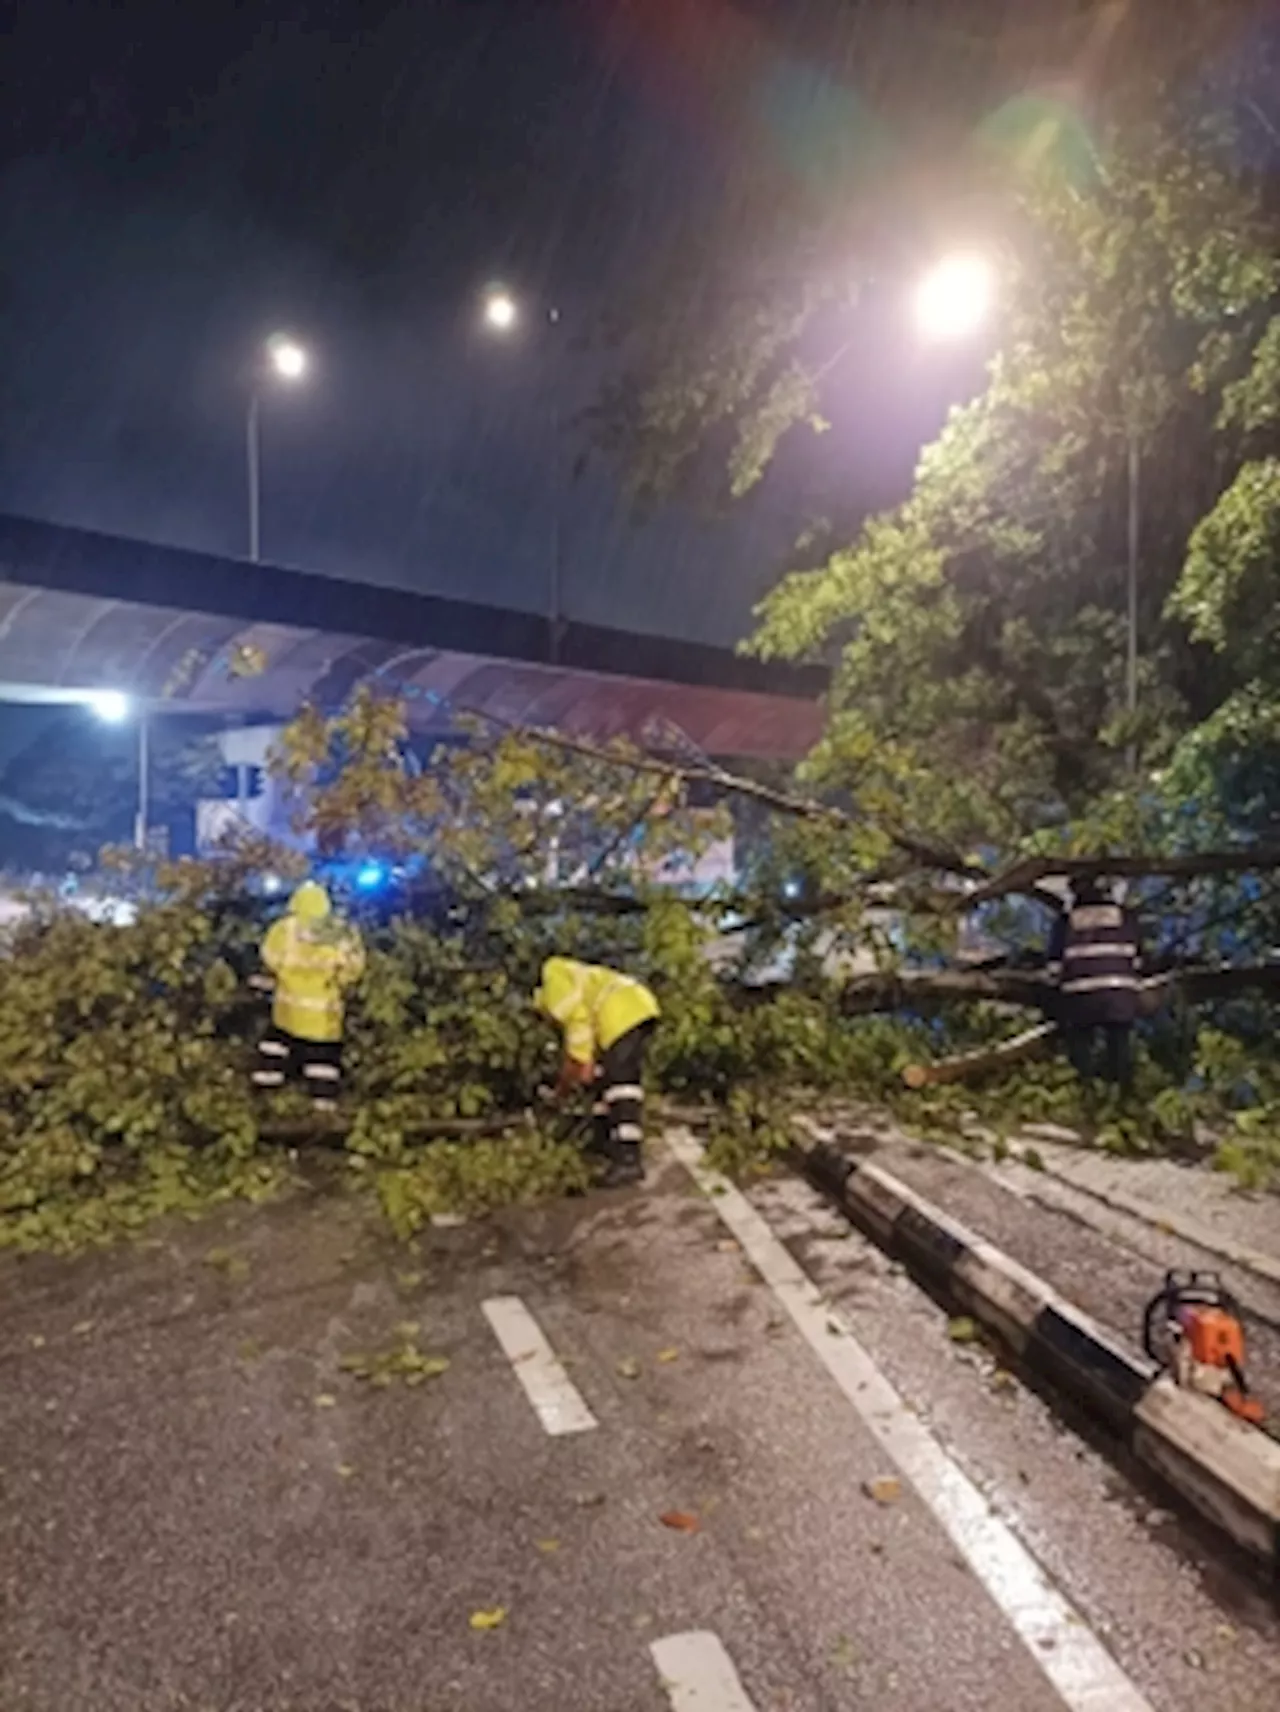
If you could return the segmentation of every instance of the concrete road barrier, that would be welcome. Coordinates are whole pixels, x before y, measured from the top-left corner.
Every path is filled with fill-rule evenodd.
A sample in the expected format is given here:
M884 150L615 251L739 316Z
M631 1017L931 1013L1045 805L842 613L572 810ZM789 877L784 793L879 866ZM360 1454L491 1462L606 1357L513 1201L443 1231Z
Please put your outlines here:
M854 1223L923 1282L953 1300L998 1337L1026 1367L1101 1420L1162 1482L1243 1548L1280 1584L1280 1444L1209 1398L1181 1390L1148 1361L1129 1350L1027 1268L989 1244L874 1162L851 1160L823 1141L795 1156L806 1177Z

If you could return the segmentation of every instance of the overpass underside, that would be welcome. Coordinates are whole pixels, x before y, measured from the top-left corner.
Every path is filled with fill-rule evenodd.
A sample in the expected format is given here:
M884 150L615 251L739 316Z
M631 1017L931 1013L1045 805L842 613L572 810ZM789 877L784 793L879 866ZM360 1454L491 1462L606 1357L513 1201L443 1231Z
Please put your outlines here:
M795 761L815 742L821 728L820 675L773 670L706 646L571 624L553 641L546 623L532 615L10 518L0 518L0 700L57 700L96 690L120 690L149 708L215 715L234 723L287 719L306 701L333 710L363 681L403 696L416 731L445 735L467 711L598 741L620 736L666 749L681 741L710 757Z

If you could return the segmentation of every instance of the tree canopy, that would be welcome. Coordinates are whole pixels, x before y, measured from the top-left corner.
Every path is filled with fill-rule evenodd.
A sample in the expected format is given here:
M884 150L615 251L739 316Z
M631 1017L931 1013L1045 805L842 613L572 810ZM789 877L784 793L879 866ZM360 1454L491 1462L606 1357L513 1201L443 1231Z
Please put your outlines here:
M995 190L988 230L1002 282L997 348L980 395L952 411L939 437L922 452L908 498L830 538L824 556L786 574L761 605L749 648L765 657L824 658L835 667L826 734L806 765L807 783L848 795L874 820L952 844L1013 851L1031 840L1096 848L1155 841L1214 843L1224 831L1267 825L1277 723L1276 577L1280 544L1280 211L1268 203L1231 128L1212 117L1186 121L1167 102L1142 105L1093 128L1084 158L1046 151ZM663 480L700 446L728 454L730 489L745 492L766 470L783 433L824 410L816 305L823 273L775 294L771 316L727 317L724 337L707 342L703 365L658 366L634 421L643 481ZM1131 713L1127 693L1128 563L1136 549L1138 693ZM807 254L801 241L795 278L804 278Z

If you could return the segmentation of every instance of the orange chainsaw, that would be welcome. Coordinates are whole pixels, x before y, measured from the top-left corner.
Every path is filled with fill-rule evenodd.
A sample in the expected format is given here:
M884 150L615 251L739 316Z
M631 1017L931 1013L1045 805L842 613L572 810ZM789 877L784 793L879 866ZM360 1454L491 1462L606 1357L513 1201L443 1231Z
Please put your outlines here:
M1180 1386L1218 1399L1228 1410L1251 1424L1262 1426L1265 1412L1260 1400L1251 1395L1245 1373L1245 1335L1239 1305L1213 1272L1168 1271L1163 1287L1148 1304L1144 1314L1143 1343L1147 1356L1169 1372Z

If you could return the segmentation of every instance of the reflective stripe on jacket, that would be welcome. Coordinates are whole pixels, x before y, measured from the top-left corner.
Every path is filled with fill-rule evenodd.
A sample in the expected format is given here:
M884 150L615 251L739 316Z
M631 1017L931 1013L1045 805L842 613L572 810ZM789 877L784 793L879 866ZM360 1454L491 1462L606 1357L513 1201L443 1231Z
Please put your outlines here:
M580 1063L591 1063L630 1030L660 1015L659 1004L650 990L636 979L608 968L564 958L551 958L543 965L541 985L535 996L536 1005L563 1028L566 1056Z
M358 980L364 968L364 952L358 933L348 925L328 918L306 920L291 914L273 924L262 943L262 960L277 978L271 1016L276 1026L297 1038L314 1042L335 1042L342 1038L344 1014L343 989Z
M1133 1023L1138 1007L1140 949L1136 924L1131 914L1115 903L1105 902L1077 904L1068 914L1058 935L1061 970L1058 985L1065 1021L1069 1026L1091 1023Z

